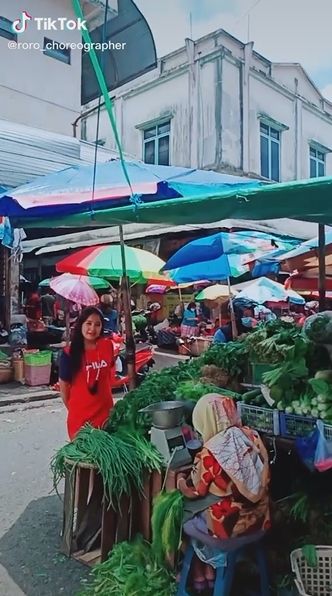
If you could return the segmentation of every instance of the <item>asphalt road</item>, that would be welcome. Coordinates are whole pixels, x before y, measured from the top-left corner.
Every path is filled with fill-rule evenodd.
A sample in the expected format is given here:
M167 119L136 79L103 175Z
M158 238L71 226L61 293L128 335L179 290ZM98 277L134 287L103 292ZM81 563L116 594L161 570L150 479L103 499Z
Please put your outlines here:
M52 491L52 481L49 466L50 460L55 451L66 442L65 412L59 400L53 400L42 405L26 406L17 406L14 412L0 408L0 596L75 596L80 587L80 582L89 576L88 568L59 554L59 548L62 513L62 501ZM175 365L177 358L158 355L156 359L156 368Z

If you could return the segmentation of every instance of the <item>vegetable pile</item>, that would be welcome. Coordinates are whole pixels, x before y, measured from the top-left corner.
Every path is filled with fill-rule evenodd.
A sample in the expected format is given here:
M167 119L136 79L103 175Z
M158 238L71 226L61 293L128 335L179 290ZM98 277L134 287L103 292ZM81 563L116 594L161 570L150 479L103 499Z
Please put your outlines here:
M152 547L138 537L133 543L123 542L115 546L109 557L105 562L95 566L92 571L93 581L77 595L80 596L93 596L97 594L101 596L156 596L175 596L177 588L173 575L163 566L158 562Z
M155 470L160 471L162 466L162 457L152 444L140 434L134 431L129 432L121 431L111 434L99 429L95 429L86 424L74 440L63 447L56 453L51 462L51 469L53 473L53 481L56 489L60 480L64 477L66 469L70 464L68 460L74 464L80 463L93 464L102 477L106 497L111 504L118 503L123 495L131 495L133 488L143 493L143 473Z
M152 546L158 562L163 562L170 556L176 553L180 547L182 538L182 528L184 508L184 496L177 490L169 492L162 492L155 498L153 506L152 523L152 529L153 539Z

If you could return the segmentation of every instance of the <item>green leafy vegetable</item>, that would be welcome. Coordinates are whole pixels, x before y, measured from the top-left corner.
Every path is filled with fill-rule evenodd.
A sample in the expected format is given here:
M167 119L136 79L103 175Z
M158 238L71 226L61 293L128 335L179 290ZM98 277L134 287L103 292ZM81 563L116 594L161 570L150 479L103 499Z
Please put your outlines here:
M78 434L74 440L63 447L56 453L51 462L54 484L56 488L69 465L68 460L74 464L85 463L94 465L102 476L106 497L111 503L118 502L122 495L130 495L133 489L143 492L143 475L145 471L161 470L162 464L162 458L153 445L137 432L128 433L123 431L111 434L102 430L86 425Z
M92 571L93 579L90 585L83 588L77 596L126 596L175 596L177 588L173 575L162 565L158 562L151 546L139 537L133 542L122 542L114 547L109 557L105 562L95 566Z
M153 540L152 545L158 561L164 562L167 557L177 552L181 543L182 528L184 508L184 496L177 490L170 492L162 492L155 498L153 506L152 525Z

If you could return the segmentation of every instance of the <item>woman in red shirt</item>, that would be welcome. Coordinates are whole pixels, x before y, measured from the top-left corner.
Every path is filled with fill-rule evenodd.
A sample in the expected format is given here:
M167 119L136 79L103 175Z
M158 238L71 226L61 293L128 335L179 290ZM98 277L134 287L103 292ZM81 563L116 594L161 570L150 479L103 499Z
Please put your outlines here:
M87 422L96 428L101 428L107 420L113 406L112 391L112 383L115 373L115 361L112 340L103 337L104 327L104 320L100 311L93 307L88 307L81 314L76 324L71 345L63 351L60 361L59 372L59 378L61 395L68 412L67 423L68 433L71 441L79 431Z

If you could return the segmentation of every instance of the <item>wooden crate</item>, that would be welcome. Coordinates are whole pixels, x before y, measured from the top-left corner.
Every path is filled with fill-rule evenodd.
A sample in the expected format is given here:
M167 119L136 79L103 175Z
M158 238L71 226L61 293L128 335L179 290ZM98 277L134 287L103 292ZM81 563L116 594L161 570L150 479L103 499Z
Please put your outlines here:
M67 556L72 557L87 565L94 565L105 560L115 544L125 540L129 540L139 533L147 540L151 540L151 519L153 498L160 492L162 485L162 474L155 472L144 478L144 495L133 494L130 498L124 495L116 508L104 499L104 489L102 479L93 466L82 464L75 466L69 465L65 477L62 541L60 551Z

